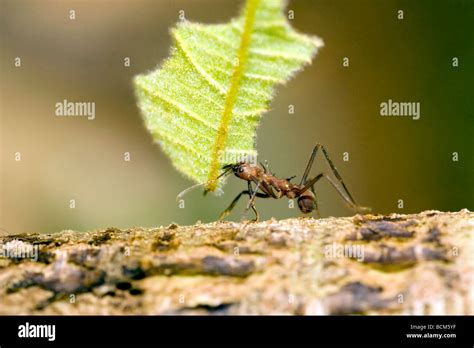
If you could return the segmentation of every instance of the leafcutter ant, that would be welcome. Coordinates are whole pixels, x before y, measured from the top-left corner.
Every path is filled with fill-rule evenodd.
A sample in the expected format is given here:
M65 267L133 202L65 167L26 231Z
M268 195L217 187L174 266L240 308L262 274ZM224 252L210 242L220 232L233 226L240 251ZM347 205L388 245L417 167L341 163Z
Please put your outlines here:
M348 206L355 211L361 213L370 211L369 208L358 206L346 186L342 178L330 158L326 149L323 145L318 143L313 150L301 180L299 184L295 184L290 181L296 176L283 179L277 177L269 171L268 166L261 163L257 166L247 162L240 162L226 165L221 169L225 170L218 177L218 179L232 173L237 177L247 182L247 189L239 193L225 210L220 215L219 220L221 220L229 214L243 195L248 195L249 199L245 211L251 208L255 214L255 219L252 221L258 221L259 215L255 205L255 198L271 198L278 199L284 197L297 200L298 206L302 213L307 214L315 211L319 217L319 213L314 186L321 178L325 178L333 187ZM319 150L321 150L333 174L337 181L330 176L323 172L310 179L308 177L316 156ZM178 196L179 199L190 190L204 184L197 184L181 192Z

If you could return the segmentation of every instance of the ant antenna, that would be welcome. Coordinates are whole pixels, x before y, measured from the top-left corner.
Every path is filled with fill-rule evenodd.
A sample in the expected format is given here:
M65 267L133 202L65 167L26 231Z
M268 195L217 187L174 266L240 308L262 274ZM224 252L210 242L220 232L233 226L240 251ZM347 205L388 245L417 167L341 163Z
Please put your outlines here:
M196 188L202 186L206 184L205 182L203 183L196 184L182 191L177 195L176 199L177 201L181 200L184 195L185 195L190 191L191 191Z
M207 182L202 182L204 183L199 183L187 188L187 189L184 190L177 195L176 200L179 201L185 195L189 192L198 187L199 187L203 186L207 184ZM214 180L212 181L216 181L227 174L232 170L232 166L224 166L225 170L223 173L222 173ZM209 191L205 190L204 193L205 194Z

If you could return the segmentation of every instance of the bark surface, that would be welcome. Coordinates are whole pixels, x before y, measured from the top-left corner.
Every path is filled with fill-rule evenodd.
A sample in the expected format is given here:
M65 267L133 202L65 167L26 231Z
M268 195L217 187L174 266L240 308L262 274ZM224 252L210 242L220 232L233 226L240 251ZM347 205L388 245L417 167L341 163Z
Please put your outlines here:
M218 222L191 226L172 225L158 228L136 228L124 230L109 228L88 232L64 231L52 234L27 234L0 236L0 314L304 314L474 314L474 213L463 210L453 213L430 211L409 215L392 214L387 216L373 215L322 219L302 218L251 223Z

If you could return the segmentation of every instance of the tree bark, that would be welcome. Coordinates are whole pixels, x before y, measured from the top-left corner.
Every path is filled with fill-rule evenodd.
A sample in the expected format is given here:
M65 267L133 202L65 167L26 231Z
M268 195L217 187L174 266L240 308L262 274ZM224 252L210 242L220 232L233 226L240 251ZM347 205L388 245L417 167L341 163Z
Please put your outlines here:
M166 227L125 229L108 228L90 232L64 231L52 234L27 234L0 236L0 292L0 314L470 314L474 314L474 213L462 210L455 213L432 211L409 215L393 214L387 216L373 215L323 219L299 218L251 223L218 222L191 226L170 225Z

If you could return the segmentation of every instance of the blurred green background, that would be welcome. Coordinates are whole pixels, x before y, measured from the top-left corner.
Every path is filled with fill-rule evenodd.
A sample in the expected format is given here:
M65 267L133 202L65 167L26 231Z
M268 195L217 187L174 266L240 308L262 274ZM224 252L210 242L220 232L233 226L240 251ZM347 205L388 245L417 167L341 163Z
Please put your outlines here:
M188 20L210 23L226 22L238 13L243 1L204 0L170 1L158 0L80 1L1 0L1 187L0 226L3 233L52 232L64 229L87 230L102 227L160 226L175 222L180 224L213 221L246 184L236 178L228 181L223 196L203 196L198 190L186 196L185 209L180 209L175 200L176 194L192 184L176 171L145 129L136 104L131 81L134 75L151 70L168 56L170 43L169 28L177 22L180 9ZM258 132L257 145L260 160L268 160L272 170L283 177L302 174L311 150L317 141L325 144L357 202L379 213L401 212L408 213L431 209L454 211L473 207L474 54L474 1L404 1L292 0L288 6L296 15L291 24L302 32L320 36L326 43L311 65L284 86L279 86L270 111L264 117ZM322 216L352 215L327 182L319 182L316 187ZM96 102L96 119L55 117L55 104L63 100ZM421 119L380 117L380 103L389 100L421 103ZM288 200L258 200L257 205L263 219L300 216L298 208L288 209ZM239 221L245 204L243 199L229 218ZM326 168L320 159L313 175ZM131 152L131 162L123 161L123 152ZM21 57L22 67L14 67L14 57ZM131 67L124 67L123 57L131 57ZM350 57L350 67L342 67L343 57ZM459 57L459 68L452 67L452 57ZM459 152L459 162L452 162L452 152ZM69 199L76 199L76 209L69 209ZM69 20L70 9L76 10L76 20ZM404 11L404 21L396 18L399 9ZM295 105L295 114L288 114L289 104ZM398 199L404 199L404 209L398 209ZM22 161L15 161L15 152L21 152ZM343 161L343 152L349 152L349 161Z

